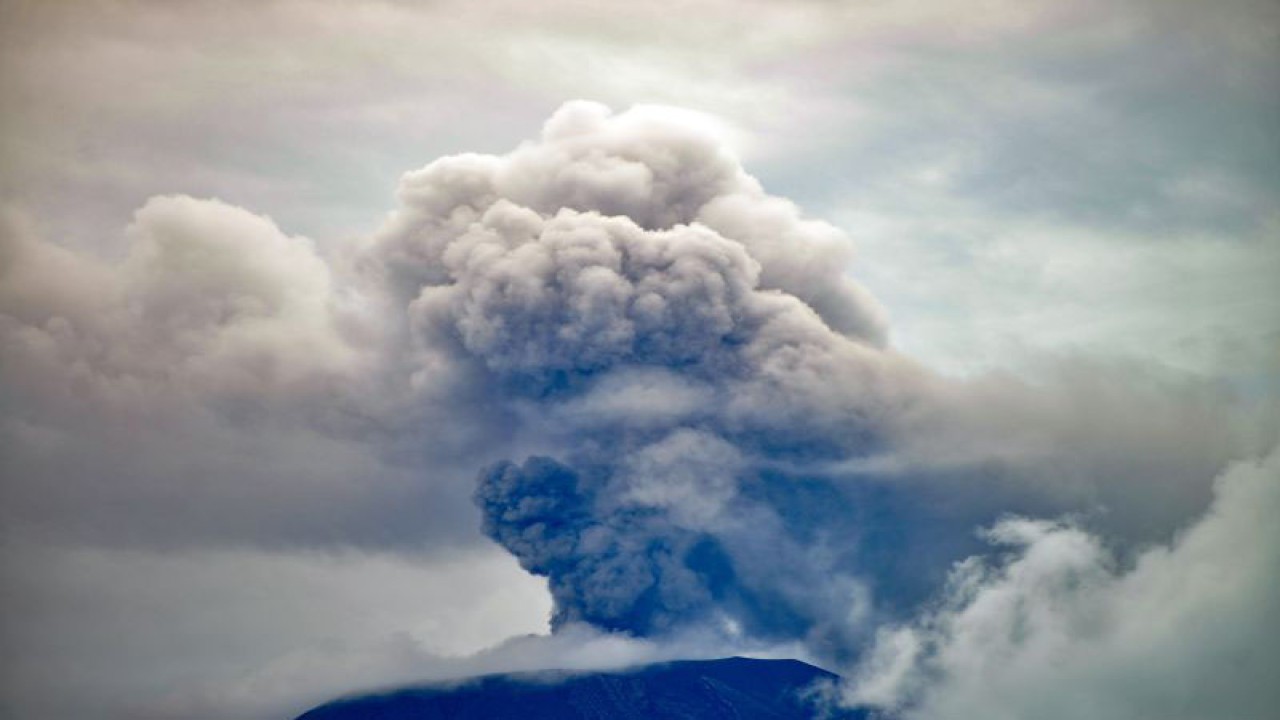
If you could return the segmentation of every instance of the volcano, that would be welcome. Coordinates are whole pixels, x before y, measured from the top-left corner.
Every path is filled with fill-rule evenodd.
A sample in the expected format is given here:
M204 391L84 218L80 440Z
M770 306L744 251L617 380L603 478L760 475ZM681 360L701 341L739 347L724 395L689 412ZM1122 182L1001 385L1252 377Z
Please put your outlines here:
M802 720L863 720L864 712L834 709L822 701L824 691L840 679L837 675L797 660L770 660L735 657L722 659L669 662L616 671L587 673L556 671L485 676L452 684L415 687L336 700L304 713L297 720Z

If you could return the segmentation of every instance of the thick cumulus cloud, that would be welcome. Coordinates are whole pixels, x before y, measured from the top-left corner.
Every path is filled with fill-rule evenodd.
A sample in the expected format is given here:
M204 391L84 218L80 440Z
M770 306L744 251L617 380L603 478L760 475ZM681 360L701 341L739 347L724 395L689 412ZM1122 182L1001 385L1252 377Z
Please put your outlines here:
M396 320L374 314L380 307L339 264L322 257L309 239L285 234L271 220L219 201L167 195L146 202L123 233L124 251L114 259L69 251L43 238L38 227L17 212L8 212L0 229L0 390L4 518L13 527L83 540L167 547L209 544L417 546L429 538L449 543L473 535L472 523L455 510L468 507L470 477L481 460L469 456L501 434L500 423L474 420L485 408L442 379L423 389L407 376L404 350L395 337Z
M177 196L151 199L124 233L129 247L123 258L106 260L73 253L41 239L35 227L11 213L2 230L0 362L6 380L2 388L6 522L12 527L36 527L59 536L184 544L218 537L234 542L292 535L302 527L293 519L310 514L308 491L337 501L351 482L340 473L377 474L362 448L330 440L322 426L333 425L350 380L364 363L363 352L341 331L333 273L306 239L284 235L270 220L222 203Z
M850 680L844 699L849 704L886 708L904 718L1094 718L1105 720L1140 717L1261 719L1273 716L1280 694L1270 675L1280 661L1280 538L1273 520L1280 508L1280 451L1264 459L1234 465L1216 481L1216 500L1207 514L1169 545L1149 549L1122 565L1101 539L1069 523L1006 519L985 532L988 540L1008 551L1003 559L993 561L976 556L956 565L939 606L910 624L882 629L873 650Z
M39 402L22 402L24 394L58 393L68 416L95 406L104 413L159 412L194 397L228 409L268 404L273 410L323 396L358 362L358 351L341 336L336 319L331 271L305 238L287 237L271 221L222 203L182 197L159 197L140 208L126 233L128 254L113 264L74 254L43 241L18 217L10 215L4 224L0 329L5 339L4 362L12 376L25 378L25 384L6 384L6 404L15 412L59 411Z

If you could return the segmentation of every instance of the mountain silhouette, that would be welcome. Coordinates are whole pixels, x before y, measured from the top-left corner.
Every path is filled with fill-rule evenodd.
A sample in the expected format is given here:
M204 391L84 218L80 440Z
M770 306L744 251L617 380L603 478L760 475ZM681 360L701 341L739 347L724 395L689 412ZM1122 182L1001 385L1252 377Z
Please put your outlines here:
M830 709L819 700L820 689L839 679L835 674L796 660L767 660L736 657L716 660L677 661L618 671L583 673L557 671L484 676L454 684L415 687L336 700L304 713L298 720L819 720L863 720L865 712Z

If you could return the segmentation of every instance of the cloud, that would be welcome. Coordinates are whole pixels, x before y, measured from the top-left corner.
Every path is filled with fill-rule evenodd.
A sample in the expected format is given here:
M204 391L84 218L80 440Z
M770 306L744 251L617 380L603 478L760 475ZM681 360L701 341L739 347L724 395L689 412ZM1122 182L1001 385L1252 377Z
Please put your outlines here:
M150 199L124 232L124 257L104 259L68 250L40 236L33 224L12 211L1 230L0 336L6 381L0 390L3 424L6 522L14 528L95 542L156 545L305 545L420 546L425 537L449 544L475 539L474 523L455 510L468 507L471 477L502 430L498 422L468 422L486 412L480 404L460 401L459 391L440 400L422 397L449 385L446 378L416 393L401 370L406 357L394 334L395 320L375 316L375 303L305 238L285 235L271 220L219 201L169 196Z
M312 515L317 525L329 524L342 503L365 504L352 478L374 475L395 483L396 471L373 456L343 415L356 414L354 379L368 355L344 334L330 269L305 239L286 236L269 220L219 202L166 196L152 200L140 210L126 232L128 255L114 263L72 253L42 239L16 217L3 228L2 360L7 381L0 396L4 415L7 518L11 525L100 540L158 542L255 541L271 535L297 537L293 517ZM328 497L327 508L310 505L308 498Z
M802 456L851 452L877 432L876 406L896 390L892 377L914 371L884 353L879 306L839 270L849 256L849 240L826 224L804 219L788 201L764 194L712 134L665 110L641 107L615 116L600 105L574 102L549 119L541 139L502 157L462 156L442 159L405 178L400 194L404 206L378 234L363 266L409 300L411 326L420 346L452 363L480 363L532 426L541 412L577 414L575 429L551 440L575 455L572 468L549 460L500 466L483 475L480 495L489 531L534 571L548 575L560 604L556 622L591 621L612 628L648 633L707 615L723 592L734 595L745 620L763 629L782 620L794 632L815 621L808 610L782 609L812 601L762 585L744 596L737 576L768 575L763 567L737 571L754 540L744 538L733 551L722 548L725 536L750 532L724 527L732 514L766 506L741 500L733 459L740 453ZM701 400L659 418L641 408L644 433L636 433L622 398L653 405L636 393L621 397L613 392L639 376L659 394L688 394ZM596 465L595 492L579 489L578 466ZM800 547L774 551L805 568ZM820 386L841 365L845 385ZM609 405L610 425L590 412ZM777 523L767 511L757 521Z
M255 548L162 551L8 542L0 569L7 615L1 626L6 649L24 647L23 653L6 653L0 675L0 713L62 720L81 718L258 718L291 716L340 693L386 684L447 676L461 659L518 635L545 632L549 602L541 582L520 571L510 557L494 548L459 549L448 557L414 558L384 552L299 550L268 552Z
M108 400L132 381L157 387L183 382L193 393L250 398L265 392L285 392L340 372L357 355L335 328L330 270L306 239L286 237L271 221L217 201L200 201L187 197L154 198L138 211L126 234L129 256L114 266L72 253L38 239L15 217L4 226L5 309L16 362L57 367L61 358L82 358L93 363L83 381L90 393ZM300 387L295 395L314 391Z
M7 457L9 516L15 526L100 542L165 544L355 545L404 548L477 541L466 499L477 471L505 457L548 456L575 479L557 492L615 558L642 547L654 565L590 571L591 548L572 541L551 565L525 544L520 558L551 576L565 622L579 617L567 599L585 601L609 572L629 573L635 583L589 617L605 626L645 632L722 614L726 625L787 637L844 632L848 602L871 585L886 598L916 598L962 547L940 553L935 541L1006 511L1108 508L1130 539L1158 539L1204 505L1208 478L1245 443L1227 420L1229 402L1192 382L1135 383L1130 372L1084 367L1040 386L1003 376L958 382L939 377L891 349L880 305L843 271L853 254L849 237L762 189L727 148L713 121L649 105L615 114L598 104L577 101L549 119L540 138L503 155L449 155L403 177L400 208L363 244L331 258L264 218L219 201L167 195L147 202L124 234L124 256L105 260L58 247L16 216L5 229L4 344ZM501 527L502 507L541 492L540 475L503 467L482 473L482 493L493 489L489 534L516 545ZM918 523L933 528L895 541L924 568L891 559L879 548ZM822 578L829 595L796 592ZM941 499L954 508L945 519L930 507ZM652 603L650 586L672 594Z
M222 201L163 195L144 203L110 255L70 250L15 213L0 234L0 400L6 525L25 540L93 544L118 552L281 552L350 550L432 557L495 540L548 585L556 647L588 625L608 641L670 648L693 636L706 647L786 644L827 662L856 658L879 622L903 620L934 595L953 562L981 549L970 533L1003 513L1080 514L1080 524L1127 548L1165 540L1210 502L1210 478L1254 441L1225 392L1195 379L1097 362L1063 362L1037 379L994 374L959 380L938 374L896 351L881 305L850 274L853 240L762 187L727 146L724 126L702 115L645 104L617 113L597 103L573 101L550 117L540 136L504 154L450 154L402 177L397 209L370 235L330 254L259 215ZM332 655L283 652L261 683L293 686L314 667L339 668L353 656L375 668L437 668L431 652L375 638L368 647L346 639Z
M584 533L604 551L638 548L627 578L676 565L655 581L674 604L641 601L625 623L596 584L559 608L609 626L710 625L698 639L630 638L561 621L556 635L505 646L528 667L711 652L746 633L803 638L812 659L853 658L881 623L908 624L938 593L955 561L1021 551L974 537L1004 514L1072 519L1045 532L1082 534L1093 574L1109 585L1147 547L1166 546L1213 502L1212 477L1277 437L1277 337L1275 2L1180 2L928 2L659 2L602 8L571 2L280 2L0 3L0 479L3 663L28 668L0 714L96 716L271 717L348 687L509 667L451 657L508 632L538 631L551 604L541 581L490 553L472 497L480 470L546 457L577 480L551 489L488 480L501 508L542 499L578 508L577 525L559 529L565 555L525 555L588 578ZM560 280L514 263L449 275L431 243L454 244L483 214L489 191L543 229L523 241L564 268L573 289L527 307L486 294L463 302L447 287L496 288L508 279ZM658 282L662 302L688 309L715 298L719 316L690 314L655 336L632 311L643 274L554 259L565 234L596 234L621 257L651 242L729 283L756 282L746 293ZM818 364L723 364L699 375L696 358L743 358L701 341L694 329L724 326L730 340L759 331L750 360L819 357L851 336L869 340L853 362L840 350ZM398 218L422 223L397 258L384 217L397 173L428 158L449 157L406 178ZM581 105L552 139L530 131L570 97L593 97L630 114ZM774 292L792 296L768 335L744 322ZM874 393L839 379L866 361L895 368ZM474 631L486 607L511 586L521 607L494 613L495 635ZM513 545L536 535L532 514L514 513L502 533ZM733 574L714 570L718 553L663 554L662 537L674 548L721 547ZM478 251L508 253L506 227L494 225ZM504 342L503 318L521 318L521 351ZM456 556L475 562L475 576L439 568ZM434 619L446 619L459 634L420 632ZM576 332L546 343L539 322ZM1189 629L1220 624L1207 609Z
M526 144L504 157L465 155L444 158L404 178L399 193L403 206L378 236L379 253L396 286L440 283L442 272L456 280L468 272L473 250L493 247L493 239L510 246L543 231L532 212L545 221L565 209L627 219L639 229L651 232L694 223L729 237L757 262L761 289L779 289L810 304L834 329L874 341L883 339L885 321L879 306L844 273L853 252L848 239L829 224L802 218L796 206L782 198L767 195L728 152L708 121L690 122L689 113L642 106L616 116L601 104L580 102L564 105L545 125L540 142ZM459 237L477 219L501 237ZM553 231L563 234L569 224L590 224L589 218L564 217ZM662 257L635 257L635 262L662 262ZM733 272L751 282L750 271L740 267ZM617 221L611 222L613 232L623 232ZM587 256L580 261L589 264L601 259Z
M448 556L408 557L402 553L300 550L265 552L257 548L166 551L9 542L0 567L6 615L0 633L6 648L25 648L24 653L7 653L0 668L0 713L60 720L85 718L169 720L247 720L293 716L344 693L434 681L446 682L486 673L561 669L590 671L668 660L746 654L765 657L808 657L802 647L746 642L727 643L712 633L692 633L658 642L603 632L584 625L567 626L553 636L546 634L550 600L541 581L520 570L510 555L493 546L456 550Z
M401 204L356 264L363 276L390 287L392 303L409 303L409 335L432 367L480 368L497 401L516 414L531 460L499 464L482 473L477 497L488 533L549 582L557 604L555 624L582 622L651 636L688 624L718 623L764 637L799 638L847 650L862 629L849 621L849 605L869 591L889 607L916 603L964 546L939 551L937 538L963 533L1005 510L1107 509L1127 540L1160 539L1207 502L1207 481L1241 444L1235 430L1222 423L1228 402L1211 391L1176 379L1148 388L1123 369L1083 367L1042 387L1005 377L958 381L937 376L887 347L878 305L838 268L852 256L849 240L829 225L804 218L790 202L764 193L705 126L656 108L640 107L615 115L595 103L569 103L548 121L540 138L502 156L452 155L404 177ZM1168 403L1171 424L1134 423ZM916 566L885 556L891 533ZM661 413L635 387L675 401ZM941 518L929 502L945 502L955 509Z
M1280 450L1266 458L1234 464L1215 481L1215 499L1208 512L1169 544L1145 549L1129 560L1119 560L1102 539L1071 523L1009 518L989 528L984 537L1004 552L999 560L975 556L957 564L937 607L908 624L880 629L875 646L846 685L845 702L891 709L906 718L1020 717L1117 719L1157 715L1170 718L1269 718L1280 698L1267 675L1280 659L1276 610L1280 607L1280 540L1271 521L1280 509Z

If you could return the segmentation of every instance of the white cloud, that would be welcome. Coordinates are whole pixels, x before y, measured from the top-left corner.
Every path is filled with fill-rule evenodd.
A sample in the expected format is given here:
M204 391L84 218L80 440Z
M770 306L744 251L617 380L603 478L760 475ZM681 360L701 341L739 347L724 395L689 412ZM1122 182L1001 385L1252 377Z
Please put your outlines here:
M1215 482L1216 499L1207 514L1169 544L1144 550L1130 560L1116 559L1102 540L1070 524L1020 519L1003 520L986 533L988 540L1009 550L1000 562L974 557L957 565L939 606L910 625L881 629L876 645L845 687L845 702L895 709L911 720L976 717L1117 720L1140 717L1259 719L1272 716L1280 695L1269 675L1280 661L1280 538L1274 520L1280 509L1280 449L1258 461L1236 463Z

